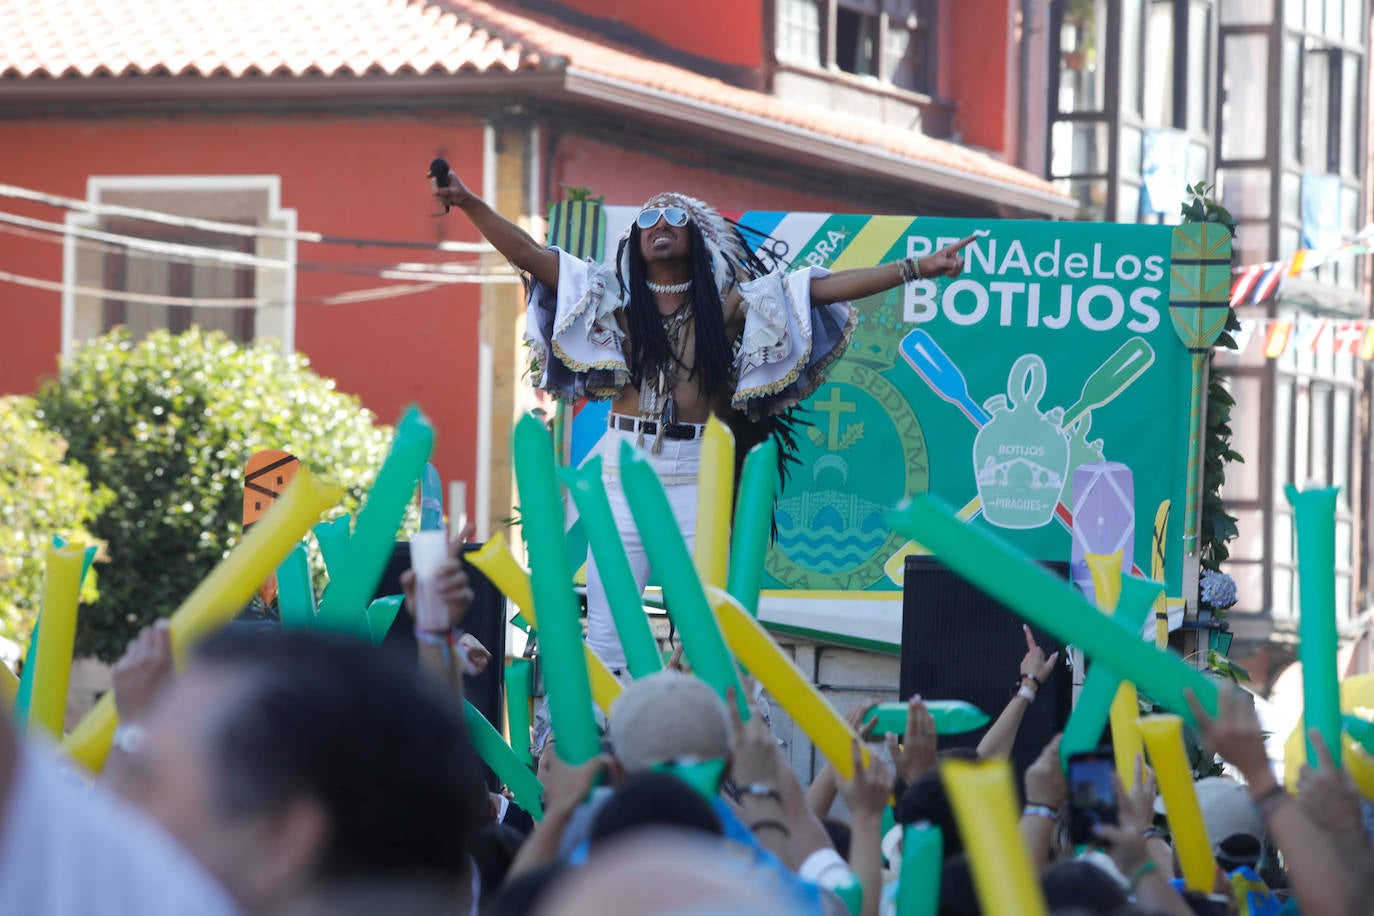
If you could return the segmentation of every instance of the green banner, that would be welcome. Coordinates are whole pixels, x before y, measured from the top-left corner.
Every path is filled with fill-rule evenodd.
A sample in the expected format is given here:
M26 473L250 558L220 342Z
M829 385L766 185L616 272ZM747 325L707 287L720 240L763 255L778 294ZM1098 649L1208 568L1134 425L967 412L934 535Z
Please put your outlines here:
M856 303L861 315L853 343L804 407L812 426L803 437L801 455L777 508L778 537L767 559L768 589L896 591L900 588L904 556L923 551L886 527L881 514L909 495L931 491L958 508L969 524L989 527L1034 558L1069 560L1073 470L1086 463L1120 461L1133 471L1136 512L1135 564L1148 572L1155 509L1163 499L1185 506L1191 362L1170 317L1171 227L894 217L829 218L799 226L806 238L786 238L791 220L750 213L791 246L795 266L856 267L928 253L975 232L981 237L965 250L966 270L958 280L920 281ZM1171 546L1165 564L1169 594L1179 594L1183 551ZM1183 512L1171 513L1167 544L1181 544Z

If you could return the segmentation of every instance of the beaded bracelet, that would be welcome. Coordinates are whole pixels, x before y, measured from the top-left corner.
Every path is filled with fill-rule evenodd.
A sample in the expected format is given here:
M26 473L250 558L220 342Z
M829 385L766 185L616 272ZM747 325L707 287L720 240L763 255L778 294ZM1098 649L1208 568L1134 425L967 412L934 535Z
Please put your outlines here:
M921 279L921 275L919 263L915 258L908 257L898 262L899 274L902 283L907 284Z
M452 663L452 657L455 653L466 672L469 663L466 652L460 642L465 632L459 628L455 628L447 633L425 630L415 627L414 634L417 643L442 648L445 666Z

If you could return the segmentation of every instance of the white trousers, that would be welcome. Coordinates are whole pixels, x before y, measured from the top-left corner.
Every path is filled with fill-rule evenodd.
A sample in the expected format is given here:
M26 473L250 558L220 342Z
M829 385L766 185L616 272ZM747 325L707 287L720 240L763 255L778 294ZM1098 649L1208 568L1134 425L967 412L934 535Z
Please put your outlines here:
M694 542L701 439L685 440L663 439L661 453L655 454L648 449L653 437L646 436L644 453L662 482L676 523L690 550ZM638 433L609 429L597 447L602 458L603 477L612 512L638 588L642 592L649 579L651 567L623 489L619 468L621 442L635 443ZM587 643L611 670L625 668L626 660L592 551L588 551L587 566L587 610L588 624Z

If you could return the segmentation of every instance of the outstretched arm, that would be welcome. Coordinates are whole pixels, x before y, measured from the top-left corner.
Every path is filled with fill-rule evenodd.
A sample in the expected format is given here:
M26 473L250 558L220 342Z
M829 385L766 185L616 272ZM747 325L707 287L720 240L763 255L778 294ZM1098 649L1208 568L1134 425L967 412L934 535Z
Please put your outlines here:
M970 236L923 258L891 262L870 267L845 270L812 280L810 291L812 304L819 305L861 299L898 286L915 276L908 277L907 271L914 267L920 278L955 277L960 275L964 266L964 259L960 253L965 247L975 240L976 236Z
M559 262L557 253L543 246L517 225L498 213L465 186L455 173L450 172L448 185L441 188L433 177L429 179L432 197L446 206L456 206L463 212L488 242L517 268L530 274L550 289L557 289Z
M1029 627L1022 624L1028 650L1021 663L1017 694L1013 695L1002 713L985 734L977 748L979 758L1005 758L1011 755L1016 737L1023 719L1039 689L1052 674L1059 655L1057 650L1047 658L1034 639Z

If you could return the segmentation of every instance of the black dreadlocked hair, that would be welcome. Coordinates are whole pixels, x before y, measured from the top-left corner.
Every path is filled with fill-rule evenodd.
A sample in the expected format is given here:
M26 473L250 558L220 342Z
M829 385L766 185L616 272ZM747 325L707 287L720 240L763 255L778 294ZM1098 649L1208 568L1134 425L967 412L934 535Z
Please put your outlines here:
M694 318L695 360L688 377L699 377L702 392L708 403L713 403L721 392L728 390L732 360L732 344L726 335L721 298L716 286L709 255L695 222L689 221L687 225L691 281L690 306ZM641 389L646 379L653 379L663 367L682 363L670 347L657 306L648 288L644 261L640 249L641 231L636 224L620 243L616 258L617 276L624 300L628 302L627 319L631 347L630 364L632 385ZM622 258L628 254L629 277L622 275Z

